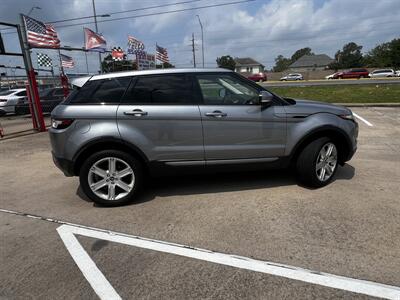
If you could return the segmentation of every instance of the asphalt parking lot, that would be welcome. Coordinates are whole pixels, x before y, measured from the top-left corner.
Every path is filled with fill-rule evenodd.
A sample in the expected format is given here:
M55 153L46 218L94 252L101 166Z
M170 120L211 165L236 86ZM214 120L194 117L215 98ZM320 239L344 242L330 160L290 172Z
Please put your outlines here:
M400 108L381 107L353 108L360 119L359 149L354 158L346 165L340 168L333 183L322 189L311 190L298 185L293 175L288 171L218 174L203 176L172 177L153 180L135 203L124 207L110 208L98 207L84 197L80 191L78 178L65 178L52 162L47 132L0 141L0 283L0 299L119 299L195 299L199 298L216 299L371 299L373 295L400 300ZM259 270L260 261L268 262Z

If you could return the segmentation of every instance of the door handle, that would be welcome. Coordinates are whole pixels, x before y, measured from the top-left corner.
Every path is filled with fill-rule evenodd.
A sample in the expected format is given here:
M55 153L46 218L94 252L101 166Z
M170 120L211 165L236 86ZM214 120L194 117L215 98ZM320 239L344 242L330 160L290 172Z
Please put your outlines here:
M217 110L215 111L206 113L205 115L209 117L217 117L219 118L228 116L227 115L227 114Z
M137 117L145 116L149 114L148 113L143 111L139 109L135 109L131 111L125 111L124 114L127 115L131 115Z

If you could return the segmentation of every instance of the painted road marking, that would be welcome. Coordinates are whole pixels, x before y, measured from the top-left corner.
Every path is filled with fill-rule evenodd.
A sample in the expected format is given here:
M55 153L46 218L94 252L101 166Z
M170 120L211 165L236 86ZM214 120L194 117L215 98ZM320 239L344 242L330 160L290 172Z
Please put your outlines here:
M390 299L400 299L400 288L368 281L356 279L324 273L272 262L257 260L246 257L218 252L155 240L113 232L108 232L67 225L62 225L56 229L64 242L69 252L87 280L101 299L120 299L119 296L86 252L74 235L79 235L137 247L182 256L238 268L287 278L324 286L372 296Z
M272 262L257 260L246 257L218 252L156 240L144 238L127 234L71 223L64 221L10 210L0 209L0 212L12 214L54 223L63 224L57 228L58 233L75 262L97 294L102 299L121 299L121 298L102 273L76 238L75 235L79 235L137 247L192 258L238 268L282 277L319 285L367 295L377 297L389 299L400 299L400 287L392 286L369 281L350 278L301 268Z
M367 125L371 127L374 125L362 117L357 114L353 112L353 115L357 118L362 121Z

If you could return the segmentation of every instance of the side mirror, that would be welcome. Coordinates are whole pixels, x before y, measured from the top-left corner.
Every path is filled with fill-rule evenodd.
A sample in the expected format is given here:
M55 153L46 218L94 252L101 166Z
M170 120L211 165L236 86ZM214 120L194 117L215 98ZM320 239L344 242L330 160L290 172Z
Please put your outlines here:
M261 91L259 95L259 103L263 106L267 106L271 104L274 98L274 96L270 93L266 91Z

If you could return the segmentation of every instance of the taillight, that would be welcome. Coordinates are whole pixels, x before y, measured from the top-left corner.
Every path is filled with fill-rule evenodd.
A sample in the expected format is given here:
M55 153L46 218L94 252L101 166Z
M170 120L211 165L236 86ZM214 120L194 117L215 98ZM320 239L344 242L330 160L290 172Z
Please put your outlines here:
M57 129L63 129L67 128L72 124L74 120L72 119L52 119L51 125L52 123L52 128Z

